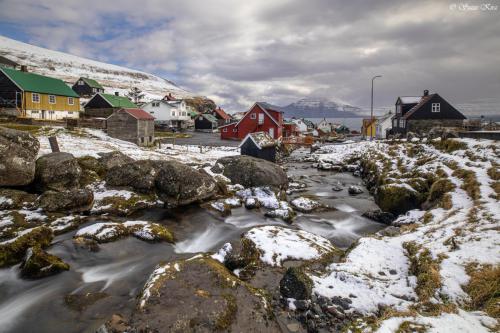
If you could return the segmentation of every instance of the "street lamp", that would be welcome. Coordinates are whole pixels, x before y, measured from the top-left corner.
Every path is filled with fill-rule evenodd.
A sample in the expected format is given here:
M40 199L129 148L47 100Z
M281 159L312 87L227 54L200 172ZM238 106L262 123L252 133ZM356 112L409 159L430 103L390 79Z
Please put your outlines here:
M373 138L373 93L374 81L376 78L380 78L383 76L379 75L377 75L373 77L371 81L371 111L370 128L370 140L374 139Z

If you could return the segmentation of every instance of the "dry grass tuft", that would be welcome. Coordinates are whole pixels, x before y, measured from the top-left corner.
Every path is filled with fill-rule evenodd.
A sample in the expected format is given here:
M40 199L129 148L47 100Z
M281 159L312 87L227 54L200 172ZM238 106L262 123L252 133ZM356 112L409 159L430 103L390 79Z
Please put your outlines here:
M470 264L465 268L470 278L469 283L464 288L470 297L470 301L467 307L471 310L480 310L485 312L490 316L500 320L500 266Z
M417 286L415 290L421 302L425 302L435 295L436 291L441 287L441 280L439 272L439 264L438 260L434 260L431 253L428 249L423 247L412 241L403 243L403 246L407 252L407 256L410 261L410 273L417 277Z

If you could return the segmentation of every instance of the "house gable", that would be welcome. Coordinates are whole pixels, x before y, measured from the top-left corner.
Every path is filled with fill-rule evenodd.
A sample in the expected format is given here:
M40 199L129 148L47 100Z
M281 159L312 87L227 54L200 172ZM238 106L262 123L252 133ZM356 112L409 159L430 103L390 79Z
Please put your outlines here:
M436 119L467 119L464 115L439 95L436 93L424 97L419 104L416 105L404 115L404 118L408 120ZM440 112L432 112L432 103L439 103L440 107Z

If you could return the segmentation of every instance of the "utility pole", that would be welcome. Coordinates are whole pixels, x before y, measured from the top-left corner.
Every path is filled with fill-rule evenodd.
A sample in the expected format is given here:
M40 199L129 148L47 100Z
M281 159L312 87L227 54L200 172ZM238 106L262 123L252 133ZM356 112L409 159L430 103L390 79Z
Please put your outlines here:
M373 77L371 81L371 108L370 127L370 140L373 140L373 122L374 118L373 113L373 108L374 86L374 81L376 78L380 78L383 76L379 75L377 75Z

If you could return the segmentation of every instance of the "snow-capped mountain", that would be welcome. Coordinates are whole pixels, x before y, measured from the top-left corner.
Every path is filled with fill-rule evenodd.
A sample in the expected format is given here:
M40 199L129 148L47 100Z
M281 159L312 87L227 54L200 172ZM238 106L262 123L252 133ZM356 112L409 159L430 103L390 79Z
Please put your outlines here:
M349 118L362 117L357 113L362 112L360 108L343 103L321 98L303 98L298 101L281 108L285 113L286 118L294 117L299 118Z
M155 98L160 98L171 92L175 97L188 98L196 95L179 87L169 80L147 73L119 66L96 61L73 55L40 47L35 46L0 36L0 54L22 65L27 65L30 72L55 77L61 79L71 86L76 82L79 77L84 76L97 80L105 89L105 93L111 93L118 92L122 95L126 94L131 87L139 87L145 94L145 100L149 100Z

